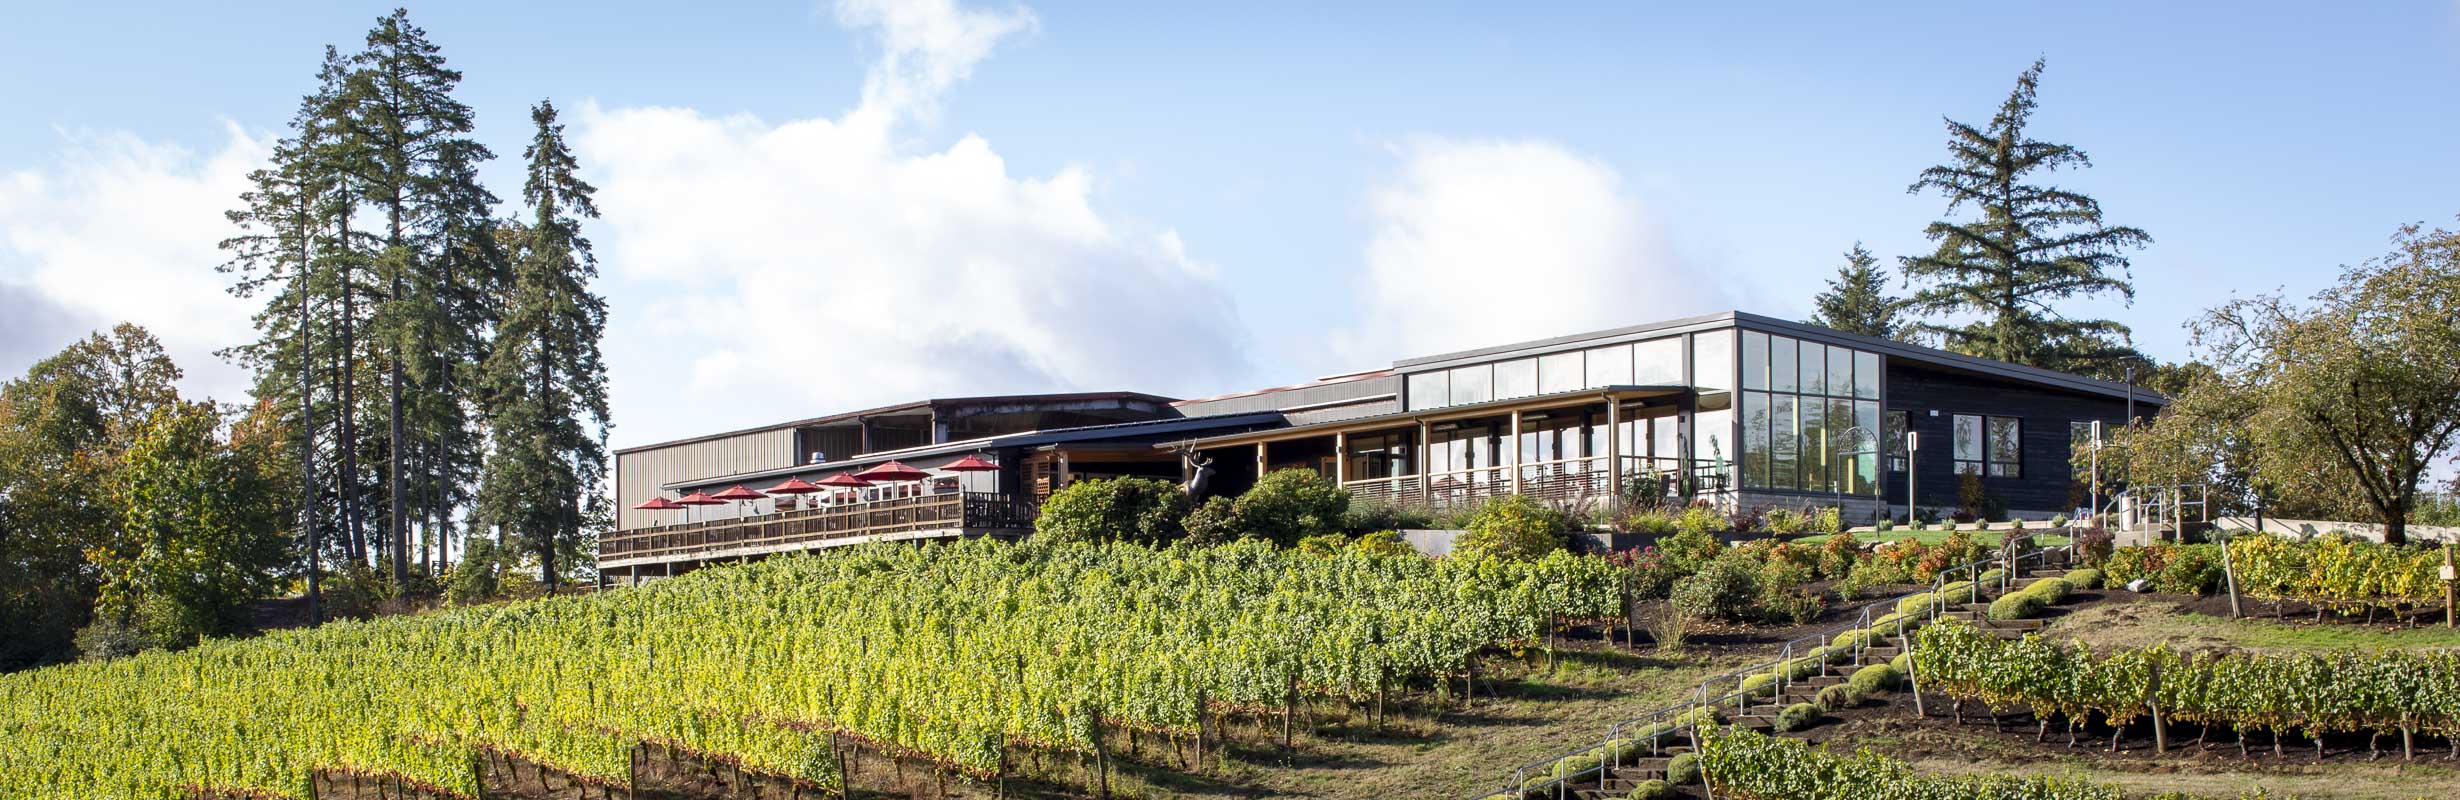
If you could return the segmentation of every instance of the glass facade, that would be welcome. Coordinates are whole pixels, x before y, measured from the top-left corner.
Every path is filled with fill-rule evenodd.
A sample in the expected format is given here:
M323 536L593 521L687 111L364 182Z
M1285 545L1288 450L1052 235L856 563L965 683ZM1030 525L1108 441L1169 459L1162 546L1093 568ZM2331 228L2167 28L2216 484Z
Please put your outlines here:
M1473 365L1445 370L1409 374L1405 380L1406 409L1415 411L1623 385L1684 386L1683 336L1673 337ZM1696 337L1713 340L1705 354L1714 355L1720 347L1731 349L1732 332L1720 331ZM1721 369L1708 371L1715 386L1727 382Z
M1878 398L1880 360L1876 354L1804 340L1747 331L1742 334L1739 371L1743 379L1741 428L1743 488L1826 493L1876 494L1883 436Z

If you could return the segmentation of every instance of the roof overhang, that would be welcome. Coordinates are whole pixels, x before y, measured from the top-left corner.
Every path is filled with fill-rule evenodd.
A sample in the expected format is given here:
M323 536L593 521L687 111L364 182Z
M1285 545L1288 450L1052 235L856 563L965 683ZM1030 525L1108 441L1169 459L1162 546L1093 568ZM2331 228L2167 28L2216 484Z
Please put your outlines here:
M1617 402L1677 397L1693 393L1691 386L1617 385L1411 412L1403 412L1298 426L1197 438L1156 444L1156 449L1189 446L1205 448L1301 439L1341 433L1389 429L1405 425L1432 424L1518 412L1547 410L1613 401Z
M988 450L1099 442L1132 437L1148 437L1206 431L1232 427L1280 424L1284 419L1278 411L1242 414L1153 420L1000 435L878 452L834 461L794 465L753 472L685 479L662 484L661 489L678 490L794 476L813 477L856 470L891 460L917 461L937 457L954 457Z

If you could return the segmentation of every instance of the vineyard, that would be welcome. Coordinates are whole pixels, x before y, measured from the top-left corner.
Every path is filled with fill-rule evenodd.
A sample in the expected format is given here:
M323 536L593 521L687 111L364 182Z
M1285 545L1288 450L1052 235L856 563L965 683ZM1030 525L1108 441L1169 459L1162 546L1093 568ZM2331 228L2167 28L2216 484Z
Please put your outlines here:
M2408 743L2419 733L2445 736L2460 756L2460 651L2397 651L2277 655L2224 651L2179 652L2162 645L2100 655L2081 645L2034 637L2005 641L1970 625L1950 622L1921 629L1913 659L1922 688L1962 700L1978 700L1994 708L2031 707L2044 723L2053 715L2067 718L2071 730L2094 715L2116 728L2153 713L2168 723L2187 723L2238 730L2271 732L2277 748L2280 733L2296 732L2317 740L2329 733L2399 734Z
M1790 739L1775 738L1739 728L1711 728L1703 729L1702 771L1721 796L1758 800L2122 800L2126 794L2109 786L2050 777L1986 776L1939 776L1919 774L1911 765L1865 750L1843 755ZM2157 794L2152 800L2194 800L2189 794ZM2242 800L2255 800L2271 796L2259 789L2241 795Z
M1601 560L1559 554L1527 565L1347 552L1318 556L1254 545L1158 550L1129 545L1049 547L970 542L923 549L886 545L716 569L637 589L356 623L0 677L0 797L175 798L206 790L305 798L318 772L385 776L440 795L476 796L483 756L510 755L613 788L631 781L636 746L646 742L823 791L840 788L845 749L860 746L982 781L1004 779L1027 754L1103 758L1106 733L1136 731L1195 756L1220 748L1226 718L1281 719L1303 697L1369 705L1401 692L1445 691L1484 648L1540 644L1553 620L1615 618L1624 604L1623 573Z

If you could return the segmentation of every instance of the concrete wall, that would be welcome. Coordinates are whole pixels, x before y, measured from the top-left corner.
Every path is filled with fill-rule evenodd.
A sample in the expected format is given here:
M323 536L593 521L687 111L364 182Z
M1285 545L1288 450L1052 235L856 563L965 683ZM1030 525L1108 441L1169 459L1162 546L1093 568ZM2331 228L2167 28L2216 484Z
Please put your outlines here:
M2343 531L2353 536L2379 542L2383 541L2384 526L2374 523L2267 518L2263 519L2263 531L2301 538L2337 531ZM2436 526L2408 525L2404 532L2412 542L2430 541L2447 543L2460 542L2460 528ZM2255 531L2254 519L2250 517L2221 517L2214 520L2217 528L2234 531Z

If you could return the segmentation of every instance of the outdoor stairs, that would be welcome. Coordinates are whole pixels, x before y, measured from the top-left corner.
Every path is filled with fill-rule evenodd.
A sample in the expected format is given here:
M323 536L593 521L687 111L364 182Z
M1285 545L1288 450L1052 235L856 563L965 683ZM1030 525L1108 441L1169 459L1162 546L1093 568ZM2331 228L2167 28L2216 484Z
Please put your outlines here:
M1687 740L1677 738L1656 754L1642 756L1620 766L1570 782L1562 796L1579 800L1620 800L1644 780L1665 779L1667 766L1674 756L1692 751ZM1820 674L1789 682L1777 696L1756 699L1736 713L1729 713L1729 722L1763 733L1782 736L1774 731L1776 718L1786 705L1814 701L1821 688L1846 683L1858 664L1835 665ZM1954 607L1941 616L1967 621L2003 639L2019 639L2044 627L2044 619L1992 621L1987 618L1989 601L2044 577L2062 577L2069 571L2064 566L2038 566L2023 570L2021 578L2010 580L2004 592L1996 584L1983 587L1973 602ZM1861 665L1888 663L1904 651L1903 635L1880 635L1864 648Z

